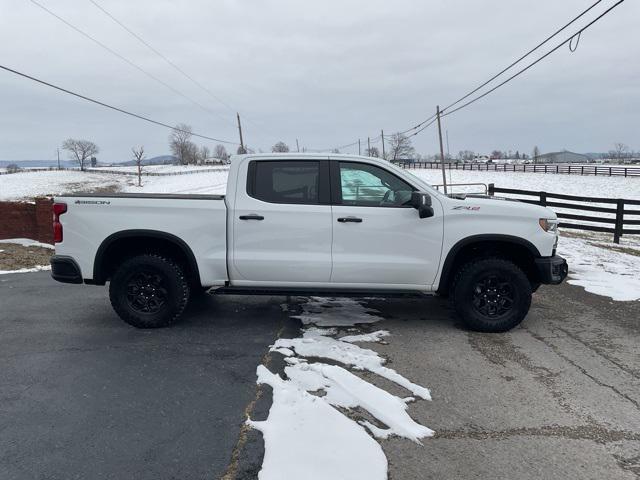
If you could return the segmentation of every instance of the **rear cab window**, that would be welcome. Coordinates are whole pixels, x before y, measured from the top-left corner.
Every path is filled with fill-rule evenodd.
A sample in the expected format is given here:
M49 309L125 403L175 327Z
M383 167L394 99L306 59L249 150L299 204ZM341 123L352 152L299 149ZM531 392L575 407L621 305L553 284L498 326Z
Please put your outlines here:
M309 204L313 205L329 203L328 168L328 162L317 160L254 160L249 163L247 182L247 192L249 196L265 202L283 204Z

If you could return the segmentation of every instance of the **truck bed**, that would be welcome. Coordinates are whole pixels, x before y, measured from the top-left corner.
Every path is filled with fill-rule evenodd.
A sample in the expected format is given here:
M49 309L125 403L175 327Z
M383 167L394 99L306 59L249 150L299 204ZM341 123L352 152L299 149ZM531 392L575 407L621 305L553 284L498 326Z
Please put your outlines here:
M209 286L223 285L227 279L226 250L226 236L227 208L224 195L204 195L137 193L110 194L78 194L56 197L54 201L65 203L68 211L60 217L63 228L63 242L56 244L56 254L61 255L72 255L80 268L82 279L90 281L94 279L94 263L99 254L121 238L129 238L144 234L173 240L187 246L198 268L202 285Z

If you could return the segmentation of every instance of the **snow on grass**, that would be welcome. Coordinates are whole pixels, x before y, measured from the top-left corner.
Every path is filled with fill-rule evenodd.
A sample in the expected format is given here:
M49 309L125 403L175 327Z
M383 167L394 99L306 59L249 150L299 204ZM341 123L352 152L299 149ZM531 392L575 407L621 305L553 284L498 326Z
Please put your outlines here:
M392 369L384 366L385 360L377 352L354 345L355 342L379 342L391 335L388 331L380 330L369 333L353 334L337 338L340 328L382 320L376 313L351 299L323 299L312 297L301 306L303 313L297 316L307 326L300 338L277 340L270 350L286 356L285 379L272 373L263 366L258 366L258 383L271 385L273 392L273 402L267 420L260 422L248 420L248 424L262 432L265 440L265 455L259 479L303 478L307 480L387 478L387 461L381 448L366 432L365 427L373 437L381 439L397 436L419 443L421 439L432 436L434 432L411 418L407 411L407 403L415 401L414 397L400 398L365 380L351 371L367 370L402 386L418 397L431 400L429 389L413 383ZM339 364L328 364L318 359L325 359ZM283 311L289 311L288 305L282 304ZM314 325L322 325L329 328L320 328Z
M38 266L30 268L25 268L14 270L0 270L0 275L20 273L29 273L41 271L46 271L51 270L51 266L49 265L46 265L42 266Z
M86 172L75 170L28 172L12 175L6 175L0 176L0 200L9 201L31 200L35 197L44 196L58 196L74 193L86 193L98 191L141 193L214 194L224 194L226 190L226 183L228 175L228 166L208 167L204 166L189 168L189 166L158 166L163 168L155 171L178 173L191 170L209 170L205 172L181 175L155 176L142 176L142 187L137 187L137 176L104 173Z
M42 171L40 172L27 172L0 176L0 200L7 201L30 200L35 197L48 196L53 196L83 191L91 191L104 188L115 189L124 181L122 176L90 173L77 171Z
M180 173L186 171L192 171L228 169L228 165L143 165L142 170L144 177L144 173ZM93 170L100 171L113 171L127 173L137 173L137 166L119 166L106 166L94 167L87 170L91 171Z
M35 240L24 238L12 238L8 239L4 239L0 240L0 243L6 243L17 244L26 247L40 247L44 248L55 249L55 245L40 242Z
M137 187L137 177L127 177L129 181L123 185L123 191L131 193L160 193L183 194L224 194L226 191L226 185L228 174L228 169L214 169L210 172L181 175L143 177L142 182L142 187Z
M569 237L561 237L558 246L558 253L567 259L569 266L569 276L568 283L581 286L591 293L609 297L617 301L629 301L640 300L640 255L636 255L614 250L619 247L614 244L595 244L583 238Z
M273 401L267 420L259 422L249 420L248 424L263 433L265 444L265 453L261 471L257 477L261 480L306 479L382 480L387 478L387 460L379 444L367 434L364 428L341 413L320 397L312 396L293 382L281 379L278 375L272 373L261 364L257 369L258 383L270 385L273 390Z
M582 196L635 199L640 199L640 178L622 177L568 175L535 173L531 172L509 172L446 170L447 183L493 183L498 187L531 190L536 190ZM442 172L437 169L407 169L406 171L434 185L442 184ZM479 192L478 187L453 187L453 193L470 192Z

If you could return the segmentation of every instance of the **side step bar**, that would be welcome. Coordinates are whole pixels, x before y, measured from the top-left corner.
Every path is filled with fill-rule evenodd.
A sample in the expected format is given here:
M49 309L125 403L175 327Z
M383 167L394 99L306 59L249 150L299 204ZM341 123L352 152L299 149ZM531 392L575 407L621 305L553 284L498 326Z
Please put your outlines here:
M346 290L326 289L310 288L281 288L277 287L267 288L235 287L225 287L213 288L208 291L211 295L258 295L281 296L306 296L329 297L372 297L395 298L422 298L432 296L432 293L426 293L408 290Z

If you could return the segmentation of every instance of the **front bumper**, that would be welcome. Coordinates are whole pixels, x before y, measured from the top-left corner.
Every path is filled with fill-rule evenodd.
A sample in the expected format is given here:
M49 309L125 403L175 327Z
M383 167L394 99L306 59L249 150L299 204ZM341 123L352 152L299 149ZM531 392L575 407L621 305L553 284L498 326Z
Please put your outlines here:
M568 273L568 265L566 259L557 255L549 257L543 257L535 259L535 263L538 271L538 276L541 284L560 284L566 277Z
M83 281L80 269L76 261L72 257L60 255L53 255L50 260L51 268L51 274L54 280L64 283L68 283L79 284Z

